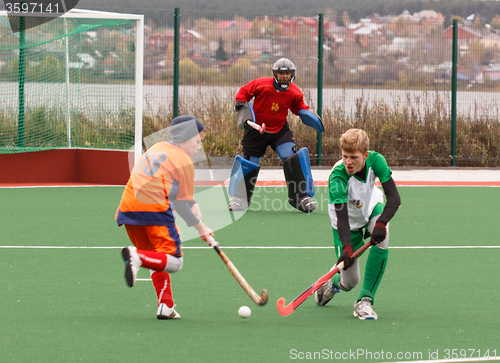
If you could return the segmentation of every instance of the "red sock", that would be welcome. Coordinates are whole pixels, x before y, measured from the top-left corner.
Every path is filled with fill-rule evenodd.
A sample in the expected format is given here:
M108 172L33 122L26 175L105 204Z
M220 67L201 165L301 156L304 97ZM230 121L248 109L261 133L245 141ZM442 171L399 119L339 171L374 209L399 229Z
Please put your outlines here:
M157 271L162 271L165 269L167 262L167 256L165 253L149 251L141 250L136 250L142 262L142 267L150 269Z
M174 306L174 302L172 296L170 280L170 276L169 273L162 271L156 271L151 275L154 286L157 293L158 299L158 305L164 303L170 308Z

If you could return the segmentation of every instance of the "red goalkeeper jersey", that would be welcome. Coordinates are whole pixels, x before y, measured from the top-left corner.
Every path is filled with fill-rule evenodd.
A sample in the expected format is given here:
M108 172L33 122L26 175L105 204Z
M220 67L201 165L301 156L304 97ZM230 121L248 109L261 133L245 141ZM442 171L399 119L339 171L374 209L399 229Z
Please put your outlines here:
M292 81L287 91L277 91L273 83L275 78L271 77L260 77L241 87L236 96L236 101L248 102L255 97L253 105L256 120L254 121L260 125L265 123L267 132L274 133L279 132L284 125L288 114L288 110L297 115L301 109L309 109L309 106L304 103L302 91Z

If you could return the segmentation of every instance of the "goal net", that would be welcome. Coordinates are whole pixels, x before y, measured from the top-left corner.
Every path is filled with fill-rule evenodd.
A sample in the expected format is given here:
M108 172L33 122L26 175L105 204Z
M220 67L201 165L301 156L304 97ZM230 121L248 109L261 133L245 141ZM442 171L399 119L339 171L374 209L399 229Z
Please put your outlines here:
M143 15L112 13L74 9L60 17L33 27L29 22L37 20L28 14L0 12L0 96L2 104L0 108L0 153L13 153L72 147L129 150L135 146L140 156L142 132L142 77L144 41L144 28ZM12 26L12 21L16 22L16 27Z

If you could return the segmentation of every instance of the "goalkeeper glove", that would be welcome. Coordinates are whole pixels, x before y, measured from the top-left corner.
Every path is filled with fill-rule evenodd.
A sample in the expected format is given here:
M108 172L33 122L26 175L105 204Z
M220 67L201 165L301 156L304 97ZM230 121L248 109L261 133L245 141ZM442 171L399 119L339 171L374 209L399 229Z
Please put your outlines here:
M239 128L248 130L252 129L247 123L249 113L248 107L246 107L246 102L240 101L236 101L234 111L238 112L237 119L237 123ZM254 120L249 120L252 121Z

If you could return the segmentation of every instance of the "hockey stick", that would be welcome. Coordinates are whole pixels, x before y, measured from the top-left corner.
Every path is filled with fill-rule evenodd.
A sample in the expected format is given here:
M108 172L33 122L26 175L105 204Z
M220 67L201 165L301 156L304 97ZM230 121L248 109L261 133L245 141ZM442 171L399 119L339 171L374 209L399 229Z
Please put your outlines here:
M227 267L234 277L252 300L256 304L261 306L266 304L268 300L268 294L266 290L262 289L260 297L250 286L234 265L224 253L223 253L218 246L218 242L215 241L213 237L209 236L209 243L215 250L223 260Z
M265 132L266 127L265 124L261 124L263 125L261 126L256 123L249 120L247 120L246 123L251 127L255 129L261 133L262 135L264 131Z
M315 282L307 289L297 297L289 304L285 306L285 299L282 297L278 299L277 304L277 308L279 313L283 316L288 316L310 296L316 292L322 285L330 279L341 270L345 267L343 262L341 262ZM352 254L352 258L356 258L363 252L371 245L371 241L369 241L366 243L355 252Z

